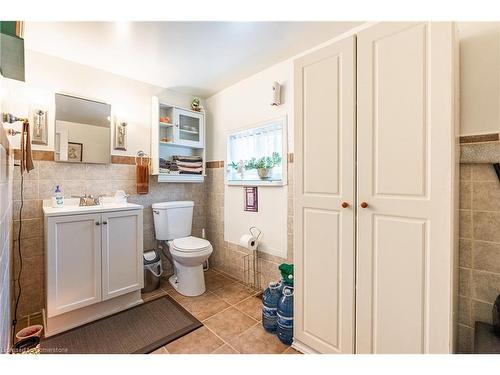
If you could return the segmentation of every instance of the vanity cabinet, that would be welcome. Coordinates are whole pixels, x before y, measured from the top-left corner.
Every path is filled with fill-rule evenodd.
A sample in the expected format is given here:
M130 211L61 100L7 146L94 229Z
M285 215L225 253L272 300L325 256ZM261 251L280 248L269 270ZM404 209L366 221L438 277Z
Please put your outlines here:
M57 330L65 330L67 325L76 326L130 306L130 302L140 302L140 290L143 286L143 269L142 264L143 242L143 219L142 206L129 204L131 209L110 210L88 213L70 213L63 211L59 214L56 209L48 209L50 214L45 217L47 294L46 319L64 317L58 320ZM123 301L119 303L109 302L110 300ZM72 314L76 314L77 318L72 318ZM123 298L126 294L130 297ZM61 320L65 324L59 324Z

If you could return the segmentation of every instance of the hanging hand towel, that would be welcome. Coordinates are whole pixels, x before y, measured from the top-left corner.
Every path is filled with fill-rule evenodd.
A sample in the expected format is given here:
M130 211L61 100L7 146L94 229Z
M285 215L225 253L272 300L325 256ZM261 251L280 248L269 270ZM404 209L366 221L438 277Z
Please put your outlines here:
M34 169L34 165L32 157L31 142L30 127L28 121L24 121L22 126L21 139L21 158L20 165L21 173L22 175L25 171L29 173L30 171Z
M149 165L147 164L143 165L137 164L136 167L136 176L137 194L147 194L149 191Z

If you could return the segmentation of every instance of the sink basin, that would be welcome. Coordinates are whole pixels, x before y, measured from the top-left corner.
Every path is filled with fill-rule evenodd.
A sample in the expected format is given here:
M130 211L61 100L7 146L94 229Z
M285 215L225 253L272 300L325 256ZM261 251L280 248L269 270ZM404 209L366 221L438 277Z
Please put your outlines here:
M52 207L52 201L49 199L43 201L43 211L45 216L56 216L80 214L99 212L117 211L144 208L140 205L131 203L116 203L113 197L104 197L102 204L91 206L79 206L79 199L75 198L65 199L64 206L59 208Z

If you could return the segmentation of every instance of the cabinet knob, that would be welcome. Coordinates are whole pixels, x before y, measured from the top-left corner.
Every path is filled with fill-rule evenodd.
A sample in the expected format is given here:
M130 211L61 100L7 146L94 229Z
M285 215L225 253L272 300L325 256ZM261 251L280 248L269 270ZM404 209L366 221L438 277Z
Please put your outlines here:
M349 203L344 201L344 202L341 203L341 207L344 208L345 208L349 207Z
M369 205L365 202L361 202L360 207L363 208L367 208L368 206Z
M107 221L103 221L103 224L106 225L109 223Z
M95 225L98 226L102 223L99 222L95 222Z

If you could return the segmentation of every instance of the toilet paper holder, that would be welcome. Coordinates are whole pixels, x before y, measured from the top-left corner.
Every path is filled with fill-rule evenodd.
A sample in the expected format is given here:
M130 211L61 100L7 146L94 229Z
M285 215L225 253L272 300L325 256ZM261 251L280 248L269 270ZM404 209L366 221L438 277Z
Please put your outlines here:
M258 247L257 249L242 257L243 265L243 283L247 286L256 291L259 291L261 288L261 273L259 270L258 251ZM262 234L262 232L258 227L253 226L249 228L249 232L251 236L255 237L257 241L258 241Z
M253 226L249 228L249 233L258 240L259 240L260 237L262 233L262 231L258 228L254 226ZM255 231L259 233L256 236L254 233Z

